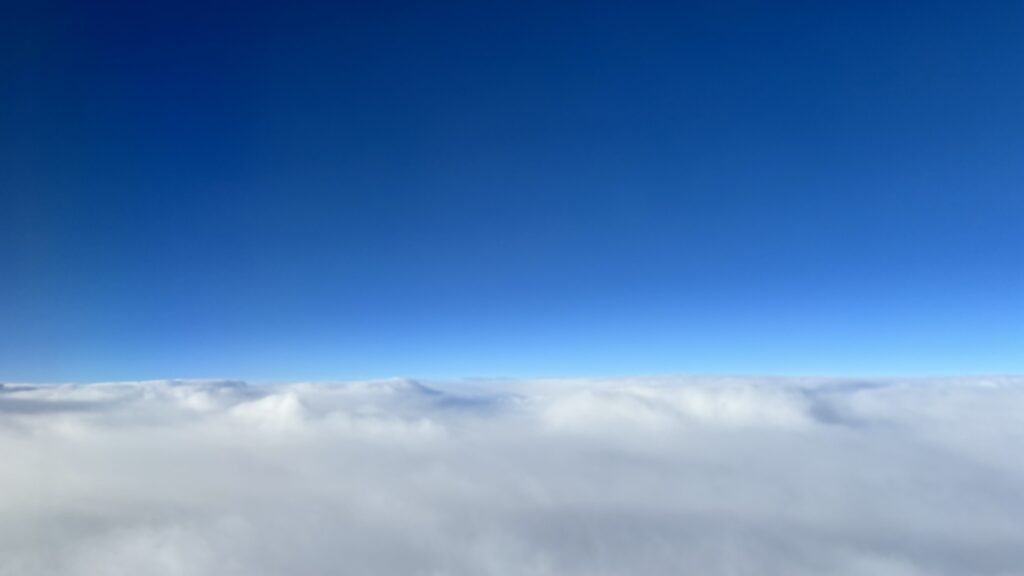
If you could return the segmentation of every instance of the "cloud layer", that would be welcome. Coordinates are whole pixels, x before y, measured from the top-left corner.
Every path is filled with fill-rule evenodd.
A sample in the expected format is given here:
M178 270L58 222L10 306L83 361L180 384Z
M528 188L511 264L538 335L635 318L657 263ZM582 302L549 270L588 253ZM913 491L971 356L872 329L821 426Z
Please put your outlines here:
M590 575L1024 575L1024 379L1011 377L896 381L684 377L635 379L436 382L392 381L254 386L233 382L150 382L0 387L0 576L212 576L334 574L387 576Z

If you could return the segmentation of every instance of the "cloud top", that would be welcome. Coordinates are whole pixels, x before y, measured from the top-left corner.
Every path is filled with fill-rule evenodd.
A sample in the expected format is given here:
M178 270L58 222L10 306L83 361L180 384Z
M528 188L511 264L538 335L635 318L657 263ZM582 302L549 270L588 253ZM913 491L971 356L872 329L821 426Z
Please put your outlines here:
M1024 442L1024 378L1010 377L921 380L859 380L681 377L624 379L428 382L406 380L265 386L219 381L161 381L42 386L4 385L0 394L0 575L220 576L305 574L444 575L820 575L1007 575L1024 573L1024 470L1017 453Z

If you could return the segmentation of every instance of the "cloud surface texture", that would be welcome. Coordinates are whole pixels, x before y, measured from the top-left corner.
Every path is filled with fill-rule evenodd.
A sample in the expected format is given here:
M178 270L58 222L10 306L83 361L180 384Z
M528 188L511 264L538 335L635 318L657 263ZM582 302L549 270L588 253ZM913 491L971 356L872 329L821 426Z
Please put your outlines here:
M0 576L204 576L365 575L371 576L834 575L1024 575L1024 377L917 380L853 380L699 377L623 379L425 382L407 380L262 386L231 382L164 381L0 388Z

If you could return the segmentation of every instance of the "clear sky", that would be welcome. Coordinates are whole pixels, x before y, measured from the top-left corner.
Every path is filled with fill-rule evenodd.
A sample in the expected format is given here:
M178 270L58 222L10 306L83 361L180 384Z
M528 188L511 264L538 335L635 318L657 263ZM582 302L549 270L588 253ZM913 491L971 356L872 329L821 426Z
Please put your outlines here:
M567 375L710 372L874 375L1024 372L1024 2L364 2L22 2L0 26L0 381L47 381L230 376L258 380L334 379L388 376Z

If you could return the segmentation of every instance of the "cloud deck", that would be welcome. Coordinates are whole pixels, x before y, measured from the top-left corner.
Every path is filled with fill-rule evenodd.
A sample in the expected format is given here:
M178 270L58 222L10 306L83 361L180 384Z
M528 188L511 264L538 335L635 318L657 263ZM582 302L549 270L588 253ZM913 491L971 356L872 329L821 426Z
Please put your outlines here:
M424 575L766 575L1007 575L1024 573L1024 468L1017 454L1024 439L1024 378L1005 377L928 380L855 380L681 377L595 380L416 382L407 380L267 386L230 382L165 381L43 386L5 385L0 393L0 575L210 576L312 574Z

